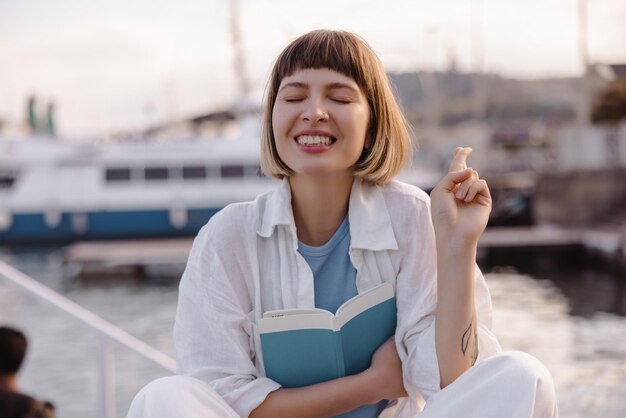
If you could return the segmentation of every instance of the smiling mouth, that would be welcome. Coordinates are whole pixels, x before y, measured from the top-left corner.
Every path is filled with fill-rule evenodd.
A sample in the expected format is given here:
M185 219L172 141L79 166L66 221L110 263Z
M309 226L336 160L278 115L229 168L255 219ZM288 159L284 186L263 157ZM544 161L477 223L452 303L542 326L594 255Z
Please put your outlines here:
M336 138L327 136L315 136L303 135L295 138L298 144L308 146L327 146L332 144L336 142Z

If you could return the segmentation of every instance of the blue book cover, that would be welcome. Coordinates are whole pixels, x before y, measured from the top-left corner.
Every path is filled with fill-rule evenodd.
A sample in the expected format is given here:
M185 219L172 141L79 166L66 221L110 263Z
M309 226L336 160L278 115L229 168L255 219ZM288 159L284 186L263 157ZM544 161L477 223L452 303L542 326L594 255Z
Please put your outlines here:
M264 365L267 376L287 388L306 386L337 378L362 372L370 366L373 354L385 341L395 333L397 313L393 285L384 283L350 299L338 308L336 315L322 309L291 309L265 312L259 323L260 335Z

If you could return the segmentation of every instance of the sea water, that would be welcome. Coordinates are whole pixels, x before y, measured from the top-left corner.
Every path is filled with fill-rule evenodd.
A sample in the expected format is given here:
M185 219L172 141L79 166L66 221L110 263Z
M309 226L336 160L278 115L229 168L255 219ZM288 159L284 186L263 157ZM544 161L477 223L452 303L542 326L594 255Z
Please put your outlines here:
M555 380L561 418L620 418L626 416L626 317L608 313L620 297L610 283L617 283L602 273L572 271L549 280L540 277L520 274L511 269L486 269L485 275L492 295L494 309L493 328L504 349L525 351L539 358L550 370ZM13 325L25 331L30 341L29 354L20 379L23 390L55 403L58 415L67 418L97 416L98 400L98 335L80 322L0 277L0 323ZM174 357L172 334L177 298L178 275L163 276L159 280L117 276L74 280L65 278L55 250L0 251L0 257L39 281L170 356ZM117 417L124 417L135 393L146 383L170 373L119 345L115 345L115 364ZM586 290L586 285L591 289L603 288L594 292Z

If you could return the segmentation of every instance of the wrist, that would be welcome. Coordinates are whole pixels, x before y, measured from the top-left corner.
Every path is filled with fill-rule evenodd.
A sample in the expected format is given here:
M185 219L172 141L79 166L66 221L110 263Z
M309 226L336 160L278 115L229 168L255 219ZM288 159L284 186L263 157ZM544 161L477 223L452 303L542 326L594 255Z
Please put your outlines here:
M363 385L363 392L364 398L363 400L365 404L375 404L383 400L382 394L378 391L380 379L377 375L376 370L370 367L358 375Z
M466 237L453 233L439 232L435 231L435 239L438 252L441 250L445 250L447 252L457 253L476 252L478 244L478 238Z
M477 253L477 242L468 240L458 239L447 239L441 240L437 239L436 245L437 259L437 267L440 274L437 276L444 277L457 277L475 264Z

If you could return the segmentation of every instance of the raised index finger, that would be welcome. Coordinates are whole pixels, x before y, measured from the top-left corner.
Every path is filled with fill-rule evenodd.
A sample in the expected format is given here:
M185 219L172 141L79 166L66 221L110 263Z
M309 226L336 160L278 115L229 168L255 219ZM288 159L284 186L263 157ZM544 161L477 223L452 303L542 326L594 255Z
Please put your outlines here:
M454 156L450 164L448 172L454 172L463 170L467 168L466 160L469 155L472 151L472 149L467 147L464 148L460 147L455 149Z

